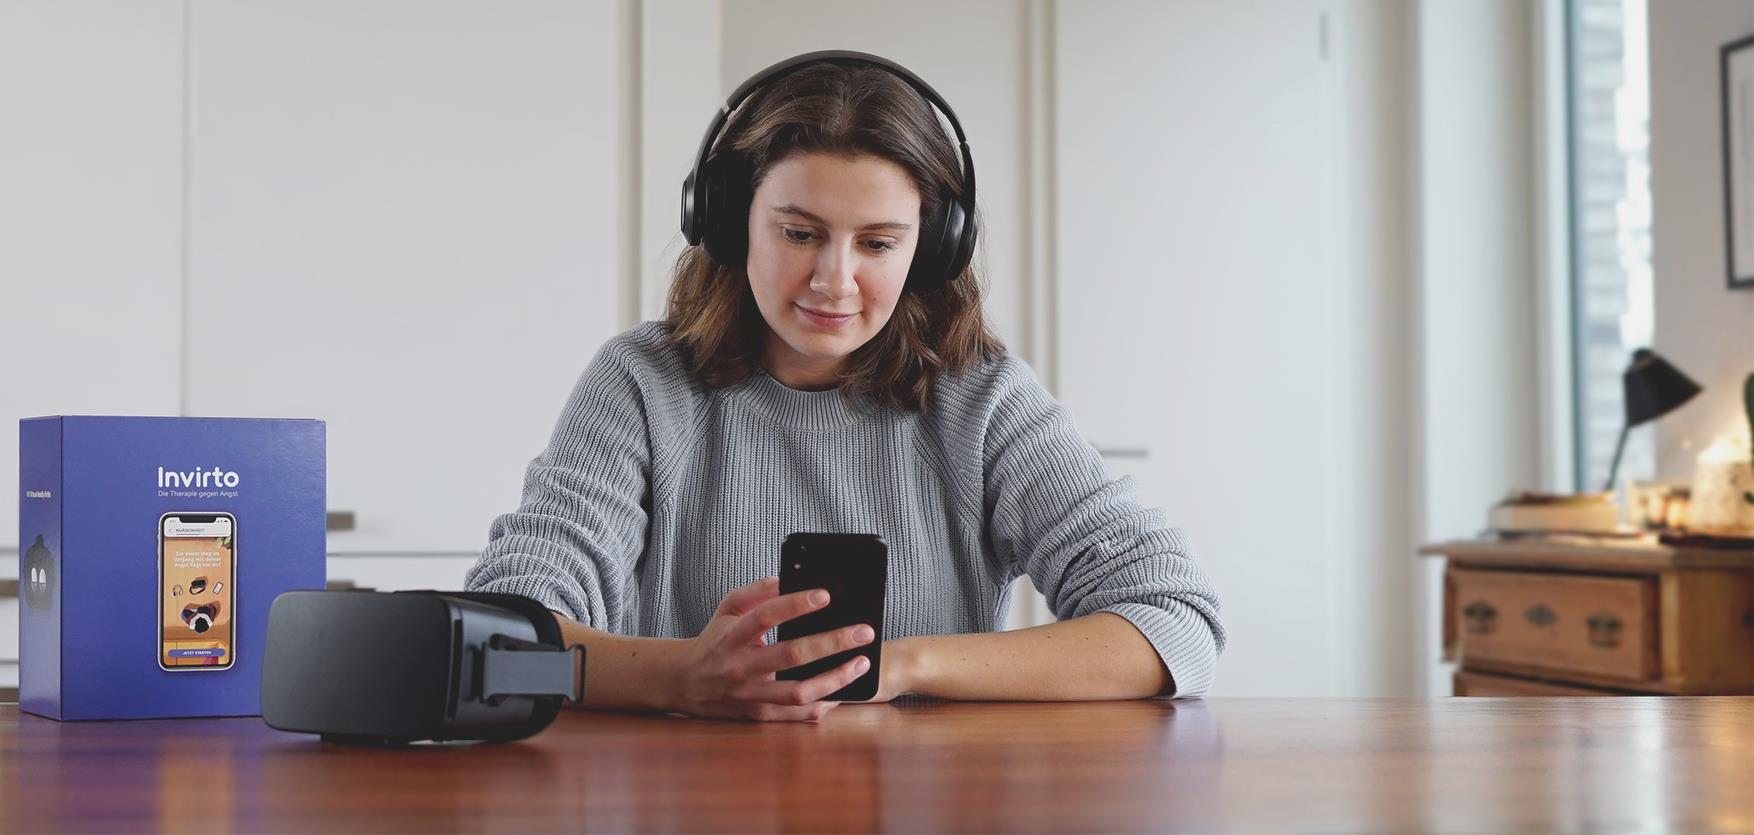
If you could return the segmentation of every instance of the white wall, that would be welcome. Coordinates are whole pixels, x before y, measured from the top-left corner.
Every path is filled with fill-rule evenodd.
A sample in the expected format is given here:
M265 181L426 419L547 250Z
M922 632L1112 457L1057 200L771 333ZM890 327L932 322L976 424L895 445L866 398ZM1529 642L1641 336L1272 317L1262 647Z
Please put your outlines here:
M17 419L23 416L84 413L176 414L179 408L183 204L182 159L184 29L181 2L0 2L0 308L6 321L7 348L0 352L0 478L12 484L18 467ZM0 502L0 550L16 551L17 497ZM16 561L2 560L0 576L15 576Z
M0 309L7 323L7 348L0 352L0 479L11 484L18 469L17 418L28 415L105 412L176 414L182 374L179 361L182 205L183 5L176 0L51 3L0 2ZM0 601L0 689L18 686L18 600ZM17 578L17 498L9 494L0 506L0 577Z
M1536 5L1514 0L1464 3L1424 0L1415 12L1416 86L1413 186L1418 215L1412 245L1416 279L1410 311L1415 383L1414 513L1418 538L1427 541L1472 537L1484 526L1486 509L1510 488L1537 486L1542 478L1535 312L1540 294L1536 257L1534 96L1538 88L1532 56ZM1442 696L1450 692L1445 670L1437 663L1439 578L1436 560L1422 568L1419 652L1425 660L1425 693Z
M1651 184L1653 204L1653 262L1656 322L1655 349L1705 387L1700 397L1657 422L1658 473L1665 478L1690 479L1698 452L1715 437L1745 422L1741 396L1743 381L1754 369L1754 289L1731 291L1727 286L1719 81L1719 46L1754 33L1754 2L1746 0L1674 4L1653 1L1649 23L1651 86Z
M640 290L639 319L661 319L673 266L685 243L679 230L679 193L712 115L723 105L727 91L721 91L721 10L719 0L666 0L661 3L638 4L639 52L639 133L633 145L639 153L640 246L639 259Z
M355 513L354 530L329 534L329 553L479 553L493 516L515 507L526 465L545 445L569 389L600 343L632 322L634 238L624 231L636 168L621 161L630 119L604 118L622 106L624 47L616 3L549 0L310 4L272 2L191 4L188 19L184 409L188 414L326 418L329 508Z
M1411 8L1401 0L1351 0L1338 4L1332 44L1340 66L1343 107L1340 169L1334 174L1342 229L1336 332L1343 336L1335 349L1334 386L1353 395L1336 400L1340 469L1330 477L1343 515L1337 527L1335 689L1337 695L1411 695L1417 691L1418 649L1413 628L1423 614L1410 592L1418 563L1410 556L1415 540L1408 454L1412 440L1412 368L1408 360L1415 332L1408 327L1412 195L1409 190L1411 74Z

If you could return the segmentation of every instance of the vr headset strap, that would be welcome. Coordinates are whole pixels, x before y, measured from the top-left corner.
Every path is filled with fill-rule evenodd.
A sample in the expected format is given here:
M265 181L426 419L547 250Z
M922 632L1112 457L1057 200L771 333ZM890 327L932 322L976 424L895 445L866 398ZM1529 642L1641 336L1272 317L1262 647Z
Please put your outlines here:
M505 696L564 696L576 702L582 700L585 647L577 644L565 650L500 634L494 634L483 651L481 698L493 704Z

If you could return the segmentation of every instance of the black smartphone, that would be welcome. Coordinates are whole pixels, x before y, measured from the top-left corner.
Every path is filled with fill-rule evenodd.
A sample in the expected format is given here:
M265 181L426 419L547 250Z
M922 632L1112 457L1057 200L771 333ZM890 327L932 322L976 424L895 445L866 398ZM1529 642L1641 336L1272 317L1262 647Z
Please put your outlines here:
M862 701L875 697L880 680L880 650L884 635L883 616L887 574L887 544L881 536L870 534L793 533L783 542L779 575L781 595L817 588L826 589L831 597L828 606L779 624L778 639L784 641L858 624L870 625L875 637L870 643L779 672L776 677L781 680L806 680L832 669L862 654L870 661L866 673L823 699L837 701Z

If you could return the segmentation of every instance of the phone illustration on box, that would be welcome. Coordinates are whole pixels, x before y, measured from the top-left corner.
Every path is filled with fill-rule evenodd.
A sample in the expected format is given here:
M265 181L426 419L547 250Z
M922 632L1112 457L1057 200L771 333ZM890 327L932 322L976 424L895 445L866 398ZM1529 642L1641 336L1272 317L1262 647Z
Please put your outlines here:
M219 670L231 668L236 653L236 521L230 513L167 513L160 517L158 534L159 664L166 671Z
M870 643L776 673L777 680L805 680L826 672L862 654L868 658L870 668L854 681L823 699L835 701L862 701L875 697L880 680L880 648L884 636L883 617L887 572L887 545L881 536L868 534L793 533L782 544L779 592L785 594L817 588L827 589L831 598L828 606L779 624L778 639L783 641L857 624L868 624L876 636Z

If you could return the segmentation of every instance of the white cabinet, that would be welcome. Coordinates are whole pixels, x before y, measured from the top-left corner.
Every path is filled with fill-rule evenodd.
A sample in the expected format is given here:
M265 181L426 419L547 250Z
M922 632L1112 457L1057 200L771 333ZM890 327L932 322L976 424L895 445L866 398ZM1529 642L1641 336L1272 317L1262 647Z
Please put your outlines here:
M13 484L18 470L17 420L25 416L71 413L176 414L180 392L182 5L175 0L62 3L54 0L11 0L0 5L0 310L6 322L6 349L0 352L0 473ZM17 554L17 496L0 503L0 551Z
M542 449L571 386L601 343L616 331L621 308L618 250L624 237L618 192L618 3L309 3L280 0L250 4L202 3L191 5L189 229L188 411L193 414L314 417L328 420L329 506L356 513L357 530L330 535L331 553L479 551L493 515L516 507L525 464Z
M1144 500L1187 529L1195 555L1219 589L1230 640L1214 692L1229 695L1328 693L1335 650L1336 473L1335 368L1337 278L1331 175L1334 71L1323 57L1324 4L1313 0L1193 0L1175 3L1056 3L1055 156L1059 392L1083 433L1102 446L1128 451L1110 459L1112 473L1136 477Z

